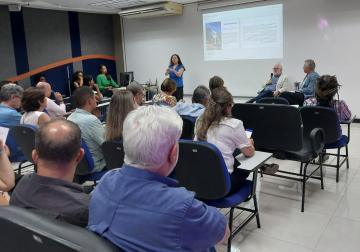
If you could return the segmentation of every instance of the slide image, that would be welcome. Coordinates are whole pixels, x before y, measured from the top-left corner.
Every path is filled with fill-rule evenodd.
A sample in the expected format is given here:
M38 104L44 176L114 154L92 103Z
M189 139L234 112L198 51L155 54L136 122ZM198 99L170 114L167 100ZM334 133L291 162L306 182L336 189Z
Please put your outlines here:
M206 23L206 49L209 50L221 50L222 48L222 41L221 26L221 22L208 22L210 23Z

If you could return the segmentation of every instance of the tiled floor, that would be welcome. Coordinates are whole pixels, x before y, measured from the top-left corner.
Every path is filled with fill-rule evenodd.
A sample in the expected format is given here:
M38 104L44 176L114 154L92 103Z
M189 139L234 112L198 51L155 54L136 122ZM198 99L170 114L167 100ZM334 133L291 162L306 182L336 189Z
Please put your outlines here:
M234 239L232 251L239 252L323 252L341 251L345 252L360 251L360 132L360 124L353 124L351 131L351 141L349 146L350 154L350 170L346 169L345 164L340 171L340 183L335 183L335 168L325 168L325 190L320 190L320 180L310 180L306 190L305 213L300 213L301 195L301 185L297 182L266 176L261 179L260 197L259 195L261 228L257 229L255 220L248 224ZM274 159L270 161L279 164L281 169L290 170L299 169L299 163ZM218 246L216 251L226 251L226 246ZM334 162L333 157L327 162Z

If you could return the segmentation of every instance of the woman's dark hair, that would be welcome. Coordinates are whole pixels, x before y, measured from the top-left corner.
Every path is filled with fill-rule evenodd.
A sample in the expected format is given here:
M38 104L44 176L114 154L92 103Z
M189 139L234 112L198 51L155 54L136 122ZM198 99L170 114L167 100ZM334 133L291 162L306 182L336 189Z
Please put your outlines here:
M23 110L26 112L36 111L40 108L41 104L44 100L45 98L45 94L43 90L39 88L34 87L30 87L23 92L22 102L21 100Z
M176 56L178 59L178 65L183 65L183 64L181 60L179 55L177 54L173 54L172 56L171 54L169 66L173 66L172 59L173 56ZM185 72L185 70L186 70L184 66L183 67Z
M171 78L166 78L161 85L161 91L168 93L172 93L176 91L176 83L175 81L170 79Z
M84 73L81 71L77 71L73 73L72 78L72 82L78 82L80 79L80 75L79 77L80 72L82 74Z
M222 78L218 76L212 76L214 77L210 78L209 83L209 87L210 91L214 90L215 88L222 87L224 86L224 82Z
M232 115L228 113L228 106L231 106L233 103L233 98L230 92L224 87L221 87L214 89L210 97L210 101L203 114L198 120L196 124L196 132L197 138L201 141L207 141L207 133L209 128L218 126L221 120L225 117L229 117Z
M337 80L336 76L324 75L320 77L319 77L316 84L315 92L315 96L319 104L323 106L330 106L330 104L333 100L335 95L338 94L338 87L340 86Z
M92 75L86 75L83 80L83 85L86 86L90 86L90 82L94 80Z

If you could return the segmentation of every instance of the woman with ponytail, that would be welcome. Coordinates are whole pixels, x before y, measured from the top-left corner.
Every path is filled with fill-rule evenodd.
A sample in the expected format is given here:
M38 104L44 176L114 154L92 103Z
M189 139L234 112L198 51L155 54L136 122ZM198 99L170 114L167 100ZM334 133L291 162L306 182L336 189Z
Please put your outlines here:
M338 90L340 86L337 80L336 76L324 75L317 80L315 91L315 97L305 100L304 106L320 106L333 108L337 114L340 121L345 121L351 119L351 112L348 107L344 100L339 100ZM333 99L335 95L337 95L337 99Z
M213 89L209 103L201 117L197 120L195 128L196 139L202 141L206 141L217 146L223 156L231 178L231 188L229 194L231 194L239 190L250 173L236 168L239 164L237 160L233 157L241 153L246 156L249 157L253 155L255 150L252 139L247 138L245 130L242 121L231 117L231 113L233 105L233 96L223 87Z

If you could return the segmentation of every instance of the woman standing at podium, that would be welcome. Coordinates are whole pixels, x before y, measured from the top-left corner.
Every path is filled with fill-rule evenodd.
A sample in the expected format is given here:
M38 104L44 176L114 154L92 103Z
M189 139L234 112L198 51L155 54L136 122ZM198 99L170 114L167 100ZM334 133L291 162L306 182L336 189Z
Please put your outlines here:
M166 71L165 76L169 75L170 79L175 81L177 86L176 92L175 92L173 96L175 96L177 100L178 101L182 99L183 99L183 74L185 70L185 68L178 54L173 54L170 59L170 63Z

